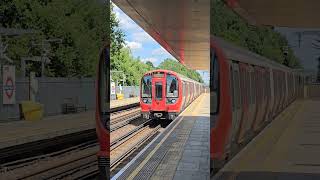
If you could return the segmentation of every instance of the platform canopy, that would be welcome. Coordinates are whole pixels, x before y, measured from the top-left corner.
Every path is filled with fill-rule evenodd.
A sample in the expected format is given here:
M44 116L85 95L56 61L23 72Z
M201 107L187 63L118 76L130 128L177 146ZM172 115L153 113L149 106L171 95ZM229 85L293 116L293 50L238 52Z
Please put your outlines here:
M226 3L236 12L245 19L252 25L266 25L282 27L303 28L320 28L320 0L225 0Z
M193 69L200 70L209 70L209 61L210 53L209 48L210 44L210 0L112 0L119 8L141 27L173 56L182 63Z

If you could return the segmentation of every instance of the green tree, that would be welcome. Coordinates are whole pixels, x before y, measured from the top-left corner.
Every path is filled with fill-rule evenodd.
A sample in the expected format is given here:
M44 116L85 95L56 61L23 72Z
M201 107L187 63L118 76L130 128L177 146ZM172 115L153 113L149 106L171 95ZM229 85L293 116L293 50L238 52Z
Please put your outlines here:
M245 48L256 53L283 64L286 58L284 52L285 51L284 47L288 46L287 40L279 33L274 31L268 27L255 27L251 26L237 14L232 11L229 7L227 7L223 0L211 0L211 25L210 30L213 35L220 37L237 45ZM296 68L301 66L300 65L299 61L295 56L292 50L289 47L288 57L288 66Z
M188 68L182 64L175 60L171 59L165 59L164 61L160 63L160 65L156 68L160 69L164 69L173 71L183 75L192 79L199 82L203 83L203 80L198 72L194 70Z
M32 42L39 43L43 40L55 38L62 39L62 43L50 43L51 49L51 53L50 58L52 63L48 67L47 76L65 77L72 76L81 76L85 77L94 76L96 71L96 66L99 52L102 42L102 37L106 35L109 28L107 21L107 12L106 3L102 3L98 1L84 0L32 0L28 1L20 0L14 0L10 1L6 0L0 2L0 14L2 19L1 24L4 27L30 29L38 30L38 33L30 36L25 36L17 38L9 38L5 40L9 43L8 54L14 61L14 63L19 68L21 56L37 56L41 55L41 51L40 47L32 46Z
M154 66L152 62L148 61L146 61L146 65L150 66L153 70Z
M111 48L110 53L112 58L113 55L117 55L119 54L121 49L122 49L124 44L125 44L125 37L124 32L120 29L119 25L119 21L116 16L116 15L113 10L113 6L114 6L111 2L110 7L110 23L111 31L110 35L111 43ZM111 64L111 68L114 68L112 62Z
M123 47L125 48L120 49L119 53L117 53L114 57L114 64L116 68L111 70L116 70L124 72L124 73L126 77L126 85L133 86L138 86L140 83L141 78L145 72L154 69L148 65L144 63L138 58L134 58L131 53L129 48ZM114 81L122 79L122 76L119 74L114 74L114 76L112 77Z

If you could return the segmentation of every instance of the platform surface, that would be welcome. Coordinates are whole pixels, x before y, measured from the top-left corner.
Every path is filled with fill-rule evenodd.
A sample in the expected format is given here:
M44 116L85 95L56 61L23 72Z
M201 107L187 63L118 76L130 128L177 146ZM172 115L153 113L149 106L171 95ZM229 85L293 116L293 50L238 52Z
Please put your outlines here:
M209 132L210 128L209 111L210 100L208 92L197 98L194 102L159 135L117 174L112 179L179 179L183 180L194 179L210 179L209 144Z
M71 114L65 114L61 115L44 117L42 120L36 121L24 121L26 120L8 122L4 123L0 123L0 149L11 146L30 142L45 139L86 130L95 128L95 112L92 110L89 111ZM132 104L139 102L139 98L127 98L127 99L111 101L111 108L115 108L121 106Z
M239 180L256 179L262 180L266 179L274 180L283 179L287 180L296 179L320 179L320 100L314 100L306 99L304 100L297 100L292 104L272 122L238 154L221 170L211 179L235 179Z

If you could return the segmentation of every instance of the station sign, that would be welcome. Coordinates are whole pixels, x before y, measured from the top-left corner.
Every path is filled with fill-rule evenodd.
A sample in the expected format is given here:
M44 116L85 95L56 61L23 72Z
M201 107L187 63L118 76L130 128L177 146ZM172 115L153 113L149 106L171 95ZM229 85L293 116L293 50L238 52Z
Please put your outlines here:
M111 82L111 94L114 95L116 94L116 89L115 82Z
M15 66L5 65L3 67L3 104L15 104L15 96L16 92L15 79Z

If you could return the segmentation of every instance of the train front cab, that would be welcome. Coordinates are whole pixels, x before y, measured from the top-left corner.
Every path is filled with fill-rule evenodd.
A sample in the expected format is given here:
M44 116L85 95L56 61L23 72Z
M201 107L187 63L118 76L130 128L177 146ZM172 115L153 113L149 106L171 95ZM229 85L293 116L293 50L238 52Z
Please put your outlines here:
M229 132L230 132L232 114L231 107L230 87L229 66L227 60L221 49L219 49L215 43L213 38L211 36L210 45L210 169L214 170L218 169L222 167L225 161L226 156L225 151L226 147L228 147Z
M140 97L141 97L140 101L141 111L143 118L150 119L168 119L173 120L179 114L182 102L181 94L182 90L182 86L180 78L174 74L169 72L161 71L156 71L151 73L144 75L141 81L141 92Z

